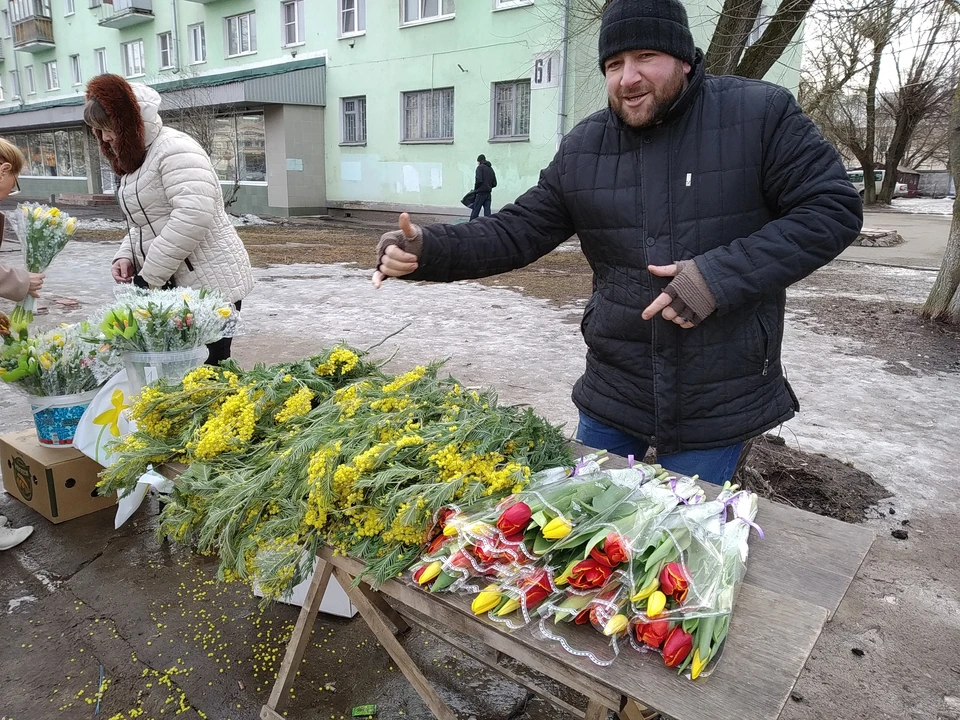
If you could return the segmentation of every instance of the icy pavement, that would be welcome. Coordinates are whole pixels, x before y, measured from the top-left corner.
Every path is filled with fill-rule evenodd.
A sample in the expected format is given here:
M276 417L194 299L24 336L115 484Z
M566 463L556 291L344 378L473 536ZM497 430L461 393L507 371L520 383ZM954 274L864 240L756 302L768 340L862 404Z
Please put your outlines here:
M907 213L918 214L952 215L955 200L947 198L893 198L891 205L892 211Z

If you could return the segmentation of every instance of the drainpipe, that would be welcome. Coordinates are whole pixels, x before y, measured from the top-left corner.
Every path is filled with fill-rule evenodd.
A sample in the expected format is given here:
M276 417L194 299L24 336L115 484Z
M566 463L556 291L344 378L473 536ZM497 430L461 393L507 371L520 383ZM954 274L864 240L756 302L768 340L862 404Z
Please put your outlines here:
M568 42L568 23L570 0L564 0L561 19L561 51L560 55L561 71L561 75L559 81L559 92L557 126L557 144L558 150L561 141L564 135L566 112L566 88L567 66Z
M181 68L180 56L179 35L178 4L178 0L171 0L172 14L172 24L171 37L173 49L174 71L179 74Z

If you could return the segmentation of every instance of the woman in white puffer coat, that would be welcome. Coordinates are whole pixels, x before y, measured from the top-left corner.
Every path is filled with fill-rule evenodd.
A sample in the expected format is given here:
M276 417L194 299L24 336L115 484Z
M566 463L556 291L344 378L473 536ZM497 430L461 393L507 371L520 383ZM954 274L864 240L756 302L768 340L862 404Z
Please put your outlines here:
M131 85L118 75L104 74L88 82L84 118L99 140L100 150L120 179L117 199L130 228L113 261L112 275L119 284L132 282L142 287L165 287L180 286L219 291L240 310L241 302L254 287L249 257L224 208L219 179L206 152L191 136L164 125L159 115L161 99L157 92L146 85ZM230 356L230 338L211 344L208 364L217 364Z

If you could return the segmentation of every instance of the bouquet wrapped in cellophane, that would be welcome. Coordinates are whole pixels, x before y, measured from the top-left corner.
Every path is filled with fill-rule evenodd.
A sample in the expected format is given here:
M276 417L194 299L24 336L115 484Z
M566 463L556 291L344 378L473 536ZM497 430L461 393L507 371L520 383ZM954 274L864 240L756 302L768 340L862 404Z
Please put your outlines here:
M29 395L37 397L54 397L81 394L98 388L120 369L119 357L108 347L103 347L86 339L93 331L86 322L72 325L65 325L36 336L28 336L3 346L0 352L0 380L13 385Z
M40 273L45 271L74 235L77 225L76 219L62 212L58 209L34 203L18 205L17 211L7 217L20 242L26 269L33 273ZM13 327L17 329L26 327L33 319L36 298L28 297L16 305L10 319Z
M116 301L98 314L94 321L99 329L101 341L122 352L163 352L189 350L213 343L222 338L236 336L241 333L239 312L217 292L184 288L147 290L131 288L118 289Z

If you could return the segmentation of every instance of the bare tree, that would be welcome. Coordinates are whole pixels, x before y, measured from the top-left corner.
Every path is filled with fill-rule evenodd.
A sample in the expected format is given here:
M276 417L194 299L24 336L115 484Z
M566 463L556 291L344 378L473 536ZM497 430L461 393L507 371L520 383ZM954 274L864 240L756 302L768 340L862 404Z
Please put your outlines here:
M923 31L912 59L905 71L900 68L899 53L894 53L900 81L899 88L881 99L892 121L892 132L885 152L885 173L878 199L879 203L890 204L894 193L900 165L921 122L953 97L955 83L952 79L958 76L957 46L960 39L952 12L945 4L933 7L929 25Z
M960 200L955 200L950 234L942 265L929 296L921 310L921 317L948 322L952 324L960 324ZM955 185L960 188L960 78L958 78L955 90L950 126L951 135L950 142L951 167ZM957 14L960 14L960 0L945 0L945 4Z

